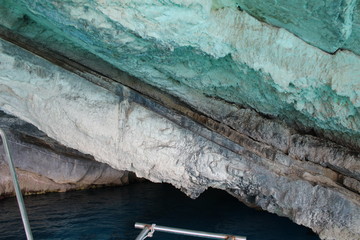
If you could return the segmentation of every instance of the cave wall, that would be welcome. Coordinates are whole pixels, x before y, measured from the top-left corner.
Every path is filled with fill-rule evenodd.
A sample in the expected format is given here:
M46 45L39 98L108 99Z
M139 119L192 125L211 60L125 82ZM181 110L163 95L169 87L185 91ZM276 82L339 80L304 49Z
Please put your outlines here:
M358 44L353 40L359 38L359 26L353 25L360 22L359 13L359 1L355 0L343 0L337 1L325 0L315 1L311 0L291 1L282 0L260 1L252 1L240 0L235 2L239 7L258 19L271 24L288 30L305 41L329 53L333 53L340 49L347 49L357 54L360 54L360 49Z
M359 99L360 88L359 25L359 1L345 0L336 2L301 0L296 5L289 1L236 1L230 0L200 1L83 1L1 0L0 5L0 37L9 41L0 40L0 109L32 124L60 143L92 156L97 160L119 170L134 171L137 175L155 182L168 182L195 198L208 187L223 189L247 204L290 218L295 222L310 227L324 239L359 239L360 212ZM21 45L42 58L15 46Z
M267 1L261 4L257 1L117 1L105 3L98 1L9 1L3 0L1 25L45 45L66 53L71 57L76 58L72 52L79 49L95 55L116 67L150 84L181 98L190 104L195 101L189 90L253 109L262 113L282 120L306 132L313 131L320 135L342 144L359 149L359 80L360 59L358 55L359 7L358 1L351 0L337 1L316 1L304 0L296 4L286 1ZM341 50L343 47L352 51Z
M13 116L0 112L0 127L5 131L13 162L16 169L21 190L25 194L34 194L50 192L63 192L73 190L77 190L95 187L126 185L135 180L134 174L124 171L113 169L109 165L95 161L92 156L84 154L76 150L62 145L58 142L50 138L44 133L40 131L34 126L19 119ZM11 196L15 196L15 191L2 142L0 139L0 199Z
M111 85L108 89L98 86L75 74L67 71L12 44L1 40L1 51L0 104L1 108L33 124L53 138L67 146L94 156L97 161L106 163L116 169L135 172L139 176L155 182L167 182L177 187L192 197L196 197L209 187L225 190L252 207L258 207L282 216L287 216L295 222L312 228L322 239L355 239L359 237L360 212L359 191L359 156L345 148L312 136L297 134L295 130L273 120L267 119L251 110L239 109L236 115L228 118L229 124L237 124L239 131L247 132L252 128L258 129L251 134L256 140L242 134L238 135L239 144L230 141L231 132L225 137L171 110L157 106L156 102L147 102L136 92L119 84ZM281 132L290 136L289 149L281 148L279 138L266 136Z

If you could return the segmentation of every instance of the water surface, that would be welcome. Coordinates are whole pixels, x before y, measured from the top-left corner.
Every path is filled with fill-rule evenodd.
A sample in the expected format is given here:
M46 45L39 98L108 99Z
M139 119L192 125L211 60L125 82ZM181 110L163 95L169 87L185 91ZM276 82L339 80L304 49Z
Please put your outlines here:
M319 238L306 228L295 224L286 218L249 208L242 204L236 199L223 191L210 189L204 193L196 200L192 200L178 190L166 184L140 183L123 187L85 190L81 191L62 193L53 193L42 195L26 196L25 201L33 233L35 239L69 239L92 240L97 239L105 240L109 239L126 240L134 239L141 230L133 228L134 222L155 223L160 225L205 231L224 233L246 236L250 240L318 240ZM13 240L26 239L22 225L20 215L15 198L0 200L0 239ZM167 240L204 239L200 238L173 235L165 233L155 232L154 237L146 239Z

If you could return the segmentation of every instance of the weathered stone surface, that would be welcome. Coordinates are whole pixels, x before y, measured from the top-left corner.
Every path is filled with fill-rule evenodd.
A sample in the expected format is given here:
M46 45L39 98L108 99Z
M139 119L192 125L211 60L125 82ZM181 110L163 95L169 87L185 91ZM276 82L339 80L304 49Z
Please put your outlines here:
M18 180L21 187L22 192L26 194L38 193L53 192L62 192L74 189L80 189L79 185L77 188L71 184L61 184L57 183L46 177L42 176L32 172L26 171L20 169L16 169ZM0 200L4 197L11 196L15 196L15 191L13 185L12 179L10 175L8 165L4 162L0 160L0 172L1 176L0 181Z
M64 191L76 189L81 189L95 186L108 185L122 185L129 183L129 173L126 171L121 171L113 169L106 164L97 162L89 155L83 154L74 149L68 148L51 139L41 132L35 127L19 119L0 112L0 127L6 130L9 145L15 166L18 172L21 189L27 194L40 192L41 193L51 191ZM15 194L12 181L7 163L1 140L0 151L0 196L10 196Z
M324 130L324 134L343 144L347 144L360 149L359 80L360 57L348 51L339 51L334 54L328 54L306 43L284 29L280 29L258 21L226 1L179 1L117 1L107 5L101 1L3 1L1 24L28 37L70 54L75 49L83 49L123 70L188 102L196 105L193 92L251 108L257 111L286 121L301 128ZM331 26L336 29L330 33L348 35L348 18L355 1L303 1L309 3L309 9L318 8L310 4L327 4L312 12L316 21L336 21ZM329 11L330 18L321 18L325 12ZM343 133L347 138L336 138Z
M349 177L345 177L343 183L345 186L359 193L360 193L360 181L358 181L355 179Z
M294 130L279 122L272 120L266 119L262 117L253 111L248 109L243 109L232 113L224 118L223 122L233 128L258 141L264 142L277 148L284 152L288 151L290 144L291 135L294 133Z
M360 1L358 0L355 6L353 14L353 23L352 30L351 34L345 43L344 48L348 49L359 55L360 55Z
M348 39L354 28L356 31L358 26L353 26L353 20L359 20L353 13L358 0L342 0L338 1L326 0L300 0L295 1L281 0L272 0L268 1L254 0L249 1L245 0L234 0L240 8L246 11L260 20L288 30L301 38L307 42L328 52L334 52L343 47L344 43ZM355 45L351 45L350 49L357 48Z
M310 136L293 135L291 139L291 144L289 152L289 155L294 158L300 159L304 161L310 161L328 167L337 171L344 174L360 180L360 152L352 152L345 148L335 144L328 142L324 142L323 140Z
M209 187L224 189L249 205L258 207L290 218L297 223L310 227L324 239L342 239L351 240L360 238L360 209L359 194L342 184L339 171L347 165L332 170L323 166L316 161L302 161L289 156L284 147L295 131L275 122L269 125L270 130L264 126L267 120L243 110L245 116L252 116L250 121L260 121L246 126L247 119L237 120L234 115L229 115L229 123L234 124L243 132L241 140L245 145L230 144L223 147L221 143L233 135L208 135L205 128L170 110L159 110L158 114L151 110L157 107L155 103L136 102L135 92L125 87L117 88L117 94L95 85L76 75L63 70L8 43L2 41L0 83L0 108L25 119L65 145L94 156L97 161L104 162L117 169L133 171L139 176L158 182L168 182L181 189L190 196L195 197ZM229 127L223 123L211 123L220 133L228 131ZM272 145L270 136L275 136L276 131L286 133L284 138L275 137ZM176 124L160 115L172 114ZM253 132L249 129L255 129L253 138L244 134ZM271 130L269 135L260 131Z

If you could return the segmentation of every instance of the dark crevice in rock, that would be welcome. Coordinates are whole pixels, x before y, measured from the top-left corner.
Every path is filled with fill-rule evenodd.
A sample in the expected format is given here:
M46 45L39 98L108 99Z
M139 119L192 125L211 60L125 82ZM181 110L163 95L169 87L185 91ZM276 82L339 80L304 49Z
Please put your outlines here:
M4 112L0 110L0 118L3 119L0 123L0 127L3 126L4 128L4 119L12 119L11 125L7 126L5 125L6 128L10 127L13 135L17 137L19 140L29 144L35 145L50 150L55 153L60 155L82 159L87 160L95 161L92 155L82 153L75 149L69 148L48 137L48 136L33 125L20 120L14 116L9 115ZM0 140L1 144L2 142L1 138Z
M88 154L84 154L74 149L69 148L62 145L47 137L43 137L39 138L39 136L34 136L28 135L24 133L19 133L19 139L27 143L42 147L42 148L46 148L54 152L55 153L63 155L68 157L72 157L95 161L95 160L92 156Z

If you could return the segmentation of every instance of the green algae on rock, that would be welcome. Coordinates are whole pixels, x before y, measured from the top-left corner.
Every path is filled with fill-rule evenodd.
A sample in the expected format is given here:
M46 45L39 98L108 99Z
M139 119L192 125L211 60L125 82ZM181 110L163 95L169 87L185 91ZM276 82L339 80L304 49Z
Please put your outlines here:
M234 0L245 10L260 20L288 30L303 39L307 42L328 52L332 53L343 47L352 32L353 26L353 19L356 20L354 10L357 0L343 0L339 1L325 0L302 0L298 1L278 0L263 1L259 0L248 1L244 0ZM350 50L359 48L355 44L348 47Z
M350 52L342 51L334 55L328 54L305 43L288 32L259 22L244 12L238 11L231 1L123 1L106 4L99 2L81 1L21 1L5 1L1 9L5 17L1 20L3 25L23 35L44 44L49 43L53 49L58 49L71 55L72 49L77 49L94 54L124 71L148 83L186 100L191 103L191 95L186 95L187 89L194 89L202 94L252 108L267 115L280 118L291 124L297 124L306 128L312 128L329 136L336 132L349 136L351 146L360 146L356 141L360 135L359 94L360 58ZM325 1L314 4L304 0L309 9L318 9L314 17L309 20L325 24L337 15L346 17L336 19L337 23L330 26L338 29L330 32L335 34L332 38L318 37L320 43L329 44L323 38L334 42L335 50L348 34L346 26L354 1L342 1L336 4L331 4ZM292 13L307 17L299 11L292 11L289 7L286 17L290 18ZM244 9L254 2L242 2L236 2ZM300 17L298 27L304 28L311 23L302 22ZM342 33L345 37L334 40L337 33ZM268 2L256 5L260 8L273 3ZM274 14L282 9L277 5L273 8ZM325 13L330 14L328 18L321 18Z

